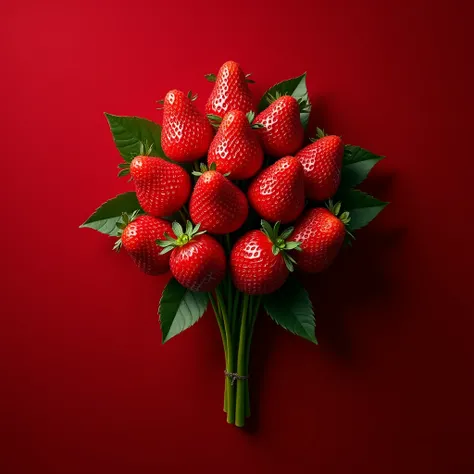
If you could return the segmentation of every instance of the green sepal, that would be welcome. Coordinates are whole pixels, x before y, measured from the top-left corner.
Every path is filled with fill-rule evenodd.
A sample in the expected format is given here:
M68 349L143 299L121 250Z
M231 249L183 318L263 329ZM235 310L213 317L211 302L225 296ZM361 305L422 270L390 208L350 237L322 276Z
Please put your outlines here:
M288 238L294 230L294 228L290 227L286 229L279 235L280 227L280 221L276 222L273 227L266 221L262 219L261 222L262 231L269 239L272 243L272 252L274 256L281 254L286 266L290 272L294 272L294 265L297 262L286 252L293 250L301 250L300 248L301 242L297 242L293 241L289 242L287 240Z
M279 237L285 240L289 238L293 232L294 231L294 227L289 227L283 231Z
M184 234L182 226L179 222L175 221L172 224L172 229L176 236L177 237L179 238L180 237ZM187 224L186 225L187 227Z
M249 73L245 75L245 79L247 83L249 83L254 84L255 82L254 80L249 77L253 74L251 73Z
M212 114L207 114L207 117L210 123L215 130L217 130L219 127L222 121L222 117Z
M253 124L252 123L255 118L255 112L251 111L249 111L246 115L246 116L248 120L249 124Z
M126 213L122 213L121 220L116 223L116 227L118 228L118 238L115 243L113 249L118 252L122 246L122 235L123 231L129 224L135 220L141 211L137 210L130 214Z
M128 169L121 169L121 171L120 169L118 173L117 176L118 178L126 176L130 174L130 170Z
M206 231L199 231L200 227L200 223L199 223L193 227L193 225L190 221L186 221L185 230L179 222L175 221L172 224L172 229L175 235L175 237L170 236L169 234L165 233L165 240L156 240L156 244L162 248L160 255L164 254L171 251L176 247L180 247L185 245L191 242L196 236L202 235L206 233Z
M191 101L195 101L198 97L198 94L193 94L192 90L189 90L187 94L187 98L191 100Z
M217 164L214 162L210 164L209 167L204 163L200 163L200 170L198 171L192 171L192 174L195 176L200 176L206 172L209 171L216 171L217 169Z
M212 83L216 82L217 76L215 74L211 73L210 74L206 74L203 76L207 79L206 80Z

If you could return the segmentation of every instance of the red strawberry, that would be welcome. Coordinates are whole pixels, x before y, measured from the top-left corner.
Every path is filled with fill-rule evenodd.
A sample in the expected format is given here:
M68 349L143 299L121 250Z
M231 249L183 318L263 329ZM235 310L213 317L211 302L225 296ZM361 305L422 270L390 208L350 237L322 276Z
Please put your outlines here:
M320 272L326 269L333 261L339 252L344 241L346 232L345 225L350 221L349 212L344 212L338 219L337 214L340 212L340 202L333 207L331 202L330 210L323 208L317 208L308 210L300 219L296 224L294 234L294 239L301 242L301 252L294 255L299 269L305 272L312 273Z
M206 105L206 113L222 117L228 112L235 110L239 110L246 113L254 110L253 99L247 83L249 82L248 77L243 72L239 64L233 61L228 61L222 65L215 79L215 85ZM208 75L208 80L214 80L214 75Z
M305 180L305 193L308 198L321 201L329 199L336 193L340 183L342 162L344 151L344 145L342 139L336 135L325 136L323 131L318 129L318 139L311 144L302 149L295 157L303 164Z
M305 204L304 189L304 182L303 169L299 161L293 157L289 156L280 159L272 165L261 172L254 180L251 184L248 191L248 196L250 203L260 216L271 222L281 221L283 223L287 223L296 219L302 212Z
M137 198L142 208L149 214L162 217L168 216L179 210L185 203L189 196L191 188L191 181L189 176L185 170L178 165L168 162L164 159L142 155L134 158L130 164L130 174L135 184Z
M277 158L289 155L293 155L301 148L304 138L304 130L301 122L299 105L296 99L290 96L282 96L273 102L255 118L254 123L264 125L258 131L261 138L264 150L268 154Z
M195 175L200 175L192 193L189 205L189 210L192 221L201 223L202 229L215 234L225 234L233 232L242 226L247 218L248 212L248 203L244 193L235 185L220 173L215 170L215 164L212 164L209 170L202 164L202 172L194 172Z
M169 270L169 255L161 255L160 250L156 244L156 239L163 239L166 233L172 233L172 227L170 223L161 219L150 216L144 215L138 217L136 212L130 216L123 214L121 223L117 224L120 230L119 232L120 238L116 243L114 249L118 250L123 246L137 266L144 272L151 275L156 275L164 273Z
M279 222L272 228L266 221L262 221L262 230L252 230L239 239L231 251L230 264L231 273L234 284L240 291L252 295L259 295L272 293L282 286L293 269L294 259L287 254L287 250L298 249L299 242L285 242L291 234L294 228L289 228L279 235Z
M215 136L209 149L208 156L208 164L216 163L218 171L224 174L229 173L229 178L239 180L247 179L255 175L262 165L263 161L263 152L256 133L252 128L245 113L237 110L233 110L225 115Z
M183 286L193 291L206 292L213 291L224 278L226 269L226 257L222 246L213 238L203 232L199 232L199 224L193 228L192 224L188 220L185 232L181 225L173 221L173 230L176 235L176 240L166 235L167 239L156 242L163 248L160 253L165 254L171 251L170 264L171 271L175 279Z
M161 143L163 150L168 157L178 162L190 162L202 157L206 154L213 137L213 130L207 118L197 110L192 101L197 97L186 96L183 92L176 90L171 90L165 96L163 108L163 125L161 139Z

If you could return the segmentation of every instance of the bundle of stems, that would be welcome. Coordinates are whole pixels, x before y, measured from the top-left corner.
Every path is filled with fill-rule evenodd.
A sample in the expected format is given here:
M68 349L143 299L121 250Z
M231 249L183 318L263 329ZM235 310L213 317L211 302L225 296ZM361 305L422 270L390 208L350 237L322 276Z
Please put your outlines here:
M250 416L249 377L249 368L250 350L254 327L261 301L261 296L252 296L242 293L233 285L229 272L223 281L216 289L214 294L209 294L210 301L214 311L221 334L225 357L225 375L224 410L227 414L227 422L240 427L244 426L246 418ZM227 235L227 247L230 251L230 239Z

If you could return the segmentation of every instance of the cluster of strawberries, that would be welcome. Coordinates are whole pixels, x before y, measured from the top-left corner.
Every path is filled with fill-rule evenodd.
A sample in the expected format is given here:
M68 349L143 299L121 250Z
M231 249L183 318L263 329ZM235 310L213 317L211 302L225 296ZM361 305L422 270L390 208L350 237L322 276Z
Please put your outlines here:
M208 234L223 236L236 232L248 221L249 204L262 219L262 229L245 232L232 246L229 258L230 273L235 287L246 294L257 295L272 293L282 286L296 263L303 272L320 272L333 261L344 241L349 214L345 212L340 215L340 204L312 208L304 211L307 200L322 202L331 199L339 187L344 148L341 138L337 136L326 136L319 129L317 139L303 148L304 131L300 117L300 103L290 95L272 97L266 109L256 115L252 95L248 86L248 78L237 63L229 60L220 69L206 107L207 116L201 113L194 104L196 97L177 90L168 91L163 101L163 119L161 145L167 158L152 157L146 149L129 164L129 172L134 183L138 200L146 215L135 215L123 221L119 245L124 247L142 271L151 274L165 273L169 268L179 284L193 291L212 292L225 276L228 260L220 241ZM162 219L181 212L183 225ZM182 164L194 162L193 179ZM293 222L295 227L282 227Z

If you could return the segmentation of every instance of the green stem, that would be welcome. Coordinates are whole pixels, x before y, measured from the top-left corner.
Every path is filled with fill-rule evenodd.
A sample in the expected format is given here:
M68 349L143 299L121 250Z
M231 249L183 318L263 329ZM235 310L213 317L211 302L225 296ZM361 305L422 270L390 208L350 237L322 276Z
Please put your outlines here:
M220 288L218 287L216 290L217 301L219 309L223 319L227 345L226 364L226 368L227 372L232 373L234 372L234 364L232 340L230 330L229 320ZM226 379L227 407L227 422L233 425L235 418L235 390L228 376Z
M257 316L260 308L261 300L261 296L257 296L259 297L254 298L254 303L252 309L252 316L250 320L249 329L249 333L247 338L246 355L246 360L247 374L249 373L250 357L250 351L254 328ZM246 405L246 417L250 417L250 397L249 393L248 380L246 380L247 384L246 391L247 398Z
M247 316L249 304L249 295L244 294L243 303L242 318L241 322L239 343L237 367L237 374L243 376L247 375L246 366L246 348ZM244 426L245 420L245 407L247 398L245 394L246 380L237 379L237 393L235 417L235 422L236 426L240 427Z
M182 220L183 225L186 226L187 219L185 214L184 214L183 210L179 209L181 210L178 211Z
M209 299L216 317L220 332L222 340L224 350L225 360L227 360L227 345L225 331L222 320L222 316L221 316L216 303L211 293L209 293ZM227 392L225 384L224 395L224 411L227 412Z
M222 317L219 311L216 303L211 293L209 293L209 299L211 303L213 310L215 314L216 318L219 328L222 340L225 354L227 354L227 343L226 338L225 329L223 325Z
M232 331L234 334L234 329L236 325L237 318L239 305L240 298L241 292L236 289L234 297L232 312Z

